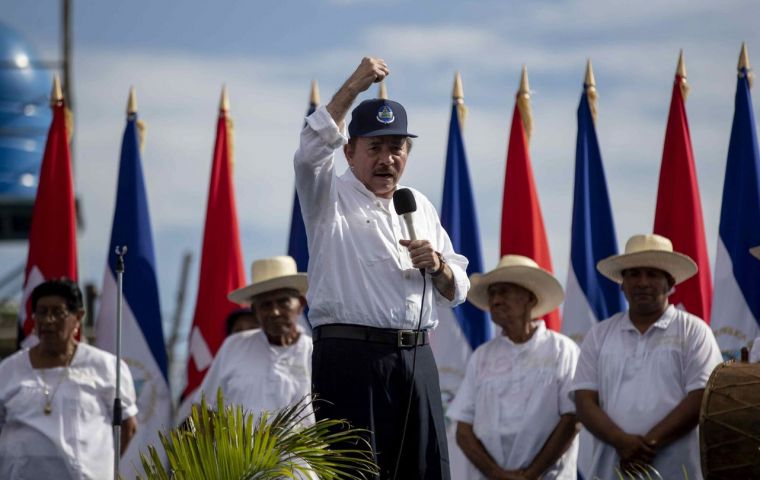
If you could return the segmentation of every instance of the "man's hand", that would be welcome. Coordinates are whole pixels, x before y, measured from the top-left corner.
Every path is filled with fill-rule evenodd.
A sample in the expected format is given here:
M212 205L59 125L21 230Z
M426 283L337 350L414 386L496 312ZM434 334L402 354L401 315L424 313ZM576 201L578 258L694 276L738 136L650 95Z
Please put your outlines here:
M346 82L357 94L366 90L374 83L382 81L389 73L389 69L384 60L370 57L364 57L358 67Z
M626 468L626 466L639 463L644 464L650 464L656 453L652 445L646 442L643 436L624 433L616 438L613 444L620 458L621 467Z
M530 480L524 473L524 471L520 470L503 470L501 474L495 478L498 480Z
M427 240L414 240L416 241L402 239L398 242L408 249L414 267L420 269L424 269L430 272L437 272L441 267L441 263L431 243Z
M370 57L364 57L359 65L356 69L336 93L326 107L327 111L332 117L336 124L342 125L346 115L358 95L369 88L373 83L382 81L389 73L389 69L384 60Z

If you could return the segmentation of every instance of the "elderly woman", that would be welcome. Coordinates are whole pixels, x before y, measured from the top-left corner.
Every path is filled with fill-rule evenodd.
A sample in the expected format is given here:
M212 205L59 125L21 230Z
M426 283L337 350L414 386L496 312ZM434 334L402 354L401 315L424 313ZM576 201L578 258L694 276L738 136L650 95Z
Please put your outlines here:
M568 337L546 329L541 317L555 309L565 296L560 284L550 273L538 267L532 259L517 255L507 255L501 259L496 269L483 275L473 274L468 300L477 307L490 312L492 320L501 328L503 334L478 347L470 359L463 382L447 413L457 424L456 441L472 464L473 469L467 479L575 479L578 443L575 407L570 391L580 349Z
M116 359L114 355L76 341L84 313L81 291L75 283L67 279L46 281L32 290L31 301L35 330L39 343L33 347L17 352L0 363L0 479L104 479L113 478L114 448L112 429L112 411L115 391ZM123 452L137 428L135 394L132 378L126 364L121 364L121 393L123 413L121 448Z

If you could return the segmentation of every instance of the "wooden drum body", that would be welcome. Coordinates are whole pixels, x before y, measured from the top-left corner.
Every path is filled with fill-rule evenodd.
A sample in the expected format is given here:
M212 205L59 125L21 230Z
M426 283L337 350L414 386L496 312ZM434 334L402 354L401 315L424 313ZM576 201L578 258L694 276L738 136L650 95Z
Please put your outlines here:
M707 480L729 480L760 479L760 364L726 362L720 365L712 372L704 393L700 414L699 427L701 459L703 476Z

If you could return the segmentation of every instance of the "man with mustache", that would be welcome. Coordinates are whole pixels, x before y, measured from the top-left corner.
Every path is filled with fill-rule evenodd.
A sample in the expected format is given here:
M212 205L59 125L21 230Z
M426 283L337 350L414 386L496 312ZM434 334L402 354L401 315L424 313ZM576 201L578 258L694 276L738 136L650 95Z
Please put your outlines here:
M599 262L597 268L603 275L620 284L630 308L595 325L586 336L582 345L574 385L577 416L594 437L590 478L618 478L616 471L633 472L655 468L664 479L684 478L684 469L689 479L702 479L697 426L703 392L711 372L722 360L718 345L710 329L703 320L669 304L668 297L676 286L697 273L697 265L687 256L673 251L671 240L658 235L635 235L627 242L624 254L610 257Z
M412 190L418 208L413 217L418 240L410 241L410 233L394 207L393 196L406 165L414 135L407 131L406 110L396 101L379 99L365 100L352 111L347 138L344 124L346 115L359 94L389 75L388 65L381 59L365 58L326 106L320 106L306 121L295 157L296 185L308 237L310 260L309 318L314 328L313 391L326 402L317 405L316 418L347 419L353 426L366 429L382 478L449 479L449 471L445 427L436 365L429 344L429 331L437 325L436 305L455 306L465 300L470 283L466 275L467 259L455 253L431 202L418 191ZM350 168L341 175L337 175L334 154L341 147Z

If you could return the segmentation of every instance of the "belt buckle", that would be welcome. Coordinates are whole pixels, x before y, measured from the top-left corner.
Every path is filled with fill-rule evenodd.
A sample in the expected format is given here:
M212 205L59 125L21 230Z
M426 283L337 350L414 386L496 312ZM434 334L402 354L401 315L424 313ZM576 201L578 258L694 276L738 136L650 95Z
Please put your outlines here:
M397 345L399 348L416 346L417 342L417 336L415 330L399 330L397 333ZM404 341L405 335L411 336L411 342L407 343Z

